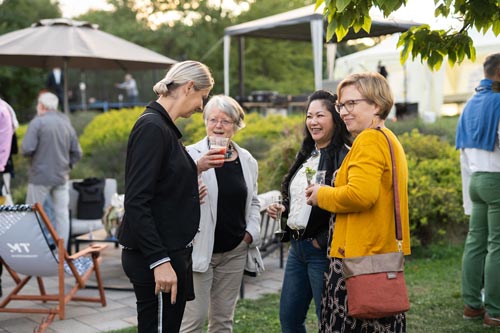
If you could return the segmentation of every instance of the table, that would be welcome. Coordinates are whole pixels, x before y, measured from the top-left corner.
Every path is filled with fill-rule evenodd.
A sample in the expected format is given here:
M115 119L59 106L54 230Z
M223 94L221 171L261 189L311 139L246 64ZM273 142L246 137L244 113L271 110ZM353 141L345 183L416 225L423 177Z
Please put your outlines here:
M116 272L122 272L121 263L120 259L121 255L116 256L118 257L112 257L108 259L119 259L117 260L107 260L106 264L102 263L101 266L101 273L103 281L106 281L103 286L105 290L126 291L133 291L132 286L128 282L118 281L125 274L116 274ZM89 233L78 236L74 239L75 251L79 252L80 243L96 243L103 242L114 243L116 248L118 248L119 244L117 239L108 238L105 229L99 229ZM85 288L95 289L98 286L87 284Z
M80 243L95 243L104 242L113 243L115 244L115 248L118 248L119 244L118 239L114 238L109 238L106 233L105 229L99 229L89 233L78 236L74 239L75 248L75 252L79 252Z

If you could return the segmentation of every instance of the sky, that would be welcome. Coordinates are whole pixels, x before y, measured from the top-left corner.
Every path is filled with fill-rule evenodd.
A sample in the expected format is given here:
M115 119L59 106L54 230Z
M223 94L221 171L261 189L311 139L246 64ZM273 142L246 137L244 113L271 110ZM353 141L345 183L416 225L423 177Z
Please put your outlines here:
M106 9L106 1L102 0L59 0L61 10L63 14L63 17L70 18L86 13L89 9L100 9L98 10Z
M396 16L398 19L412 20L416 22L429 23L433 27L439 26L444 20L437 21L437 20L434 16L434 8L435 10L434 0L409 0L407 6L397 11ZM64 17L74 17L84 13L91 9L106 9L106 4L105 0L59 0ZM256 0L259 1L273 1L271 0ZM311 0L311 4L313 4L314 0Z

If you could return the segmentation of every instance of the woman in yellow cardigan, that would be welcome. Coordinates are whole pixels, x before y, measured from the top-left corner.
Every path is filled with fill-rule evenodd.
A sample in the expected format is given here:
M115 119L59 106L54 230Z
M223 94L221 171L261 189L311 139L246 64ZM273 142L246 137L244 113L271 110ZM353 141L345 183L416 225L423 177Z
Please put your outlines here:
M338 102L335 107L344 121L348 130L354 137L352 148L344 160L335 178L335 187L315 185L305 190L308 203L337 214L329 255L338 262L329 273L329 283L335 284L328 296L330 309L322 309L323 313L327 311L329 315L323 317L319 332L406 332L406 320L404 312L392 317L372 320L360 320L347 315L348 303L342 271L342 259L346 258L398 251L398 245L395 238L394 206L391 157L387 139L377 128L381 129L391 140L394 150L398 180L403 237L402 250L406 255L410 254L407 181L408 177L407 163L403 148L395 135L383 125L393 105L393 95L385 78L377 73L362 73L349 75L337 86Z

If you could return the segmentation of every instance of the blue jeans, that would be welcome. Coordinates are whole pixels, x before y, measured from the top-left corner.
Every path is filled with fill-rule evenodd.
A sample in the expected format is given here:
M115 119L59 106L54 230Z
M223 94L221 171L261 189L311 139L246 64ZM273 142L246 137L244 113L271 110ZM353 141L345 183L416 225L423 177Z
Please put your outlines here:
M500 317L500 284L498 280L500 273L500 189L500 173L494 172L477 172L472 174L469 189L472 205L469 229L464 248L462 275L462 296L466 305L478 309L483 307L481 290L484 286L485 296L484 306L490 316Z
M324 276L328 269L329 261L325 250L315 248L312 243L312 239L304 240L291 240L291 246L288 255L281 294L280 305L280 317L281 331L284 333L291 333L306 332L305 321L311 301L314 297L318 321L320 317L321 299L324 286Z

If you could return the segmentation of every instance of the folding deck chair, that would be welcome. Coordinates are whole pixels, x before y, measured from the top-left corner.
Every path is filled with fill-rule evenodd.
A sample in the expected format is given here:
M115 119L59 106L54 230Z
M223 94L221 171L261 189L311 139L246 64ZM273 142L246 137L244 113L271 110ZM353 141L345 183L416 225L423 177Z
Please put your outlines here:
M40 204L36 203L35 205L0 206L0 259L16 284L14 288L0 303L0 312L21 313L39 313L48 315L35 330L35 332L44 332L57 314L61 320L65 318L65 306L70 301L80 301L100 303L106 307L106 301L99 266L101 260L100 253L107 245L103 244L93 245L71 256L66 251L63 240L59 237ZM93 272L95 275L99 297L76 296L77 292L84 287L86 282ZM23 303L13 302L14 306L6 308L11 301L30 301L55 302L54 306L42 306L38 308L19 307ZM42 277L50 277L58 278L58 293L47 294ZM20 293L26 285L35 276L38 284L39 294ZM68 291L65 287L65 283L74 278L75 282ZM73 277L65 281L65 276ZM21 273L25 277L20 277Z

